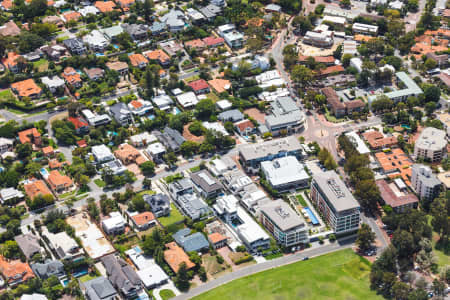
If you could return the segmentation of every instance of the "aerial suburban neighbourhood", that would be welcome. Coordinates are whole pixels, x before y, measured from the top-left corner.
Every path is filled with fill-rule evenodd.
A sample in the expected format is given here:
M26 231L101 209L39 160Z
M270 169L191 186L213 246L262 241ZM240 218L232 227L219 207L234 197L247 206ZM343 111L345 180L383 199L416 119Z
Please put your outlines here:
M285 0L281 1L225 0L97 0L0 0L0 300L50 300L285 299L386 299L405 300L450 299L450 2L442 0Z

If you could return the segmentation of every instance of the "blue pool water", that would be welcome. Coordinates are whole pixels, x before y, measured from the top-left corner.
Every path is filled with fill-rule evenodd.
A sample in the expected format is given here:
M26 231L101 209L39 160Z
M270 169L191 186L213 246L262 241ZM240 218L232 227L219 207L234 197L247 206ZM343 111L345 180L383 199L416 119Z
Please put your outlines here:
M49 176L49 175L48 171L44 168L41 168L40 173L41 171L41 174L45 177Z
M135 246L137 247L134 247L135 252L138 254L142 253L142 251L140 247L139 246Z
M65 288L67 286L70 281L69 279L66 279L62 281L62 284Z
M115 44L112 45L115 49L119 49L119 46Z
M147 117L151 120L154 120L155 119L155 115L152 114Z
M313 213L310 208L307 207L303 209L307 210L306 211L313 225L318 225L319 223L318 219L316 217Z
M73 273L73 276L77 278L85 275L88 274L88 270L86 269Z
M175 115L177 115L182 112L180 110L178 107L174 107L172 113Z

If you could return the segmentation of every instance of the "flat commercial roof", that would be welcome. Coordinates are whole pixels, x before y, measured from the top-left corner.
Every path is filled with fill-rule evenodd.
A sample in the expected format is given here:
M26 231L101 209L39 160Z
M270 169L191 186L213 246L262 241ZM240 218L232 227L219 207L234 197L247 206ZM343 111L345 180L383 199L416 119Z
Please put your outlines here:
M351 209L360 207L360 206L346 186L344 182L339 178L338 174L334 171L327 171L322 173L318 173L313 176L314 181L316 182L322 192L336 211L343 211Z
M283 231L287 231L293 229L297 227L305 227L306 225L304 221L284 200L278 199L279 200L271 201L260 208L261 212L265 214L273 223Z
M261 162L261 167L265 174L271 185L276 186L293 182L298 181L305 180L309 179L309 175L305 170L303 164L299 163L295 156L288 156L280 158L271 161Z
M426 127L421 133L415 144L415 146L420 148L421 149L425 149L434 151L438 151L443 149L447 144L446 136L446 132L442 130L434 128L435 127Z
M240 153L242 157L246 160L251 160L267 156L271 154L276 154L280 152L287 152L292 151L301 150L301 144L295 136L289 136L289 137L273 140L257 144L250 144L240 148Z

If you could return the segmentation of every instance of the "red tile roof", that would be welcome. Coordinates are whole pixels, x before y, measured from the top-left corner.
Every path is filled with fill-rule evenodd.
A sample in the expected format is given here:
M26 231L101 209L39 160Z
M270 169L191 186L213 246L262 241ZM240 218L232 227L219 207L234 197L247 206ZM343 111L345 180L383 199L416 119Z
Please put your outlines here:
M409 193L405 195L399 196L397 196L389 185L385 180L381 179L376 181L376 185L377 185L380 192L380 194L385 203L393 208L394 208L414 203L418 203L418 199L413 193Z
M204 38L202 41L208 46L215 46L220 45L224 43L224 39L220 37L210 36L211 37Z
M69 117L68 120L70 122L74 125L77 130L83 127L89 127L89 125L87 121L80 117Z
M199 79L194 81L193 81L187 84L195 91L199 91L204 89L208 89L210 87L204 79Z
M31 143L35 142L35 139L38 139L42 136L36 128L32 128L20 132L18 133L19 139L22 144L27 143Z
M227 238L227 237L220 234L220 233L215 232L209 235L208 234L208 239L211 243L215 244L221 242L228 239Z
M145 212L132 216L132 218L135 224L139 226L145 225L154 220L155 220L155 217L152 212Z
M16 91L20 98L21 97L36 97L40 95L42 91L42 89L35 83L33 79L30 78L22 81L11 84L11 88Z
M177 273L180 265L183 261L186 265L188 270L194 267L195 265L189 258L189 257L182 248L178 246L175 242L172 242L165 245L168 249L164 251L164 258L167 263L174 272Z
M42 195L42 196L47 195L52 195L51 191L48 188L44 181L40 180L35 181L24 185L25 192L30 199L35 199L37 196Z

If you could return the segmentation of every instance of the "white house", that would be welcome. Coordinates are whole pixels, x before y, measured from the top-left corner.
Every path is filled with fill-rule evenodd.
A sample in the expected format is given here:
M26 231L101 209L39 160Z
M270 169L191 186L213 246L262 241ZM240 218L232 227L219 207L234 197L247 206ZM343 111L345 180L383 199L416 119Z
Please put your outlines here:
M109 216L111 216L109 218L102 221L102 227L106 234L113 235L120 234L124 232L126 224L126 222L122 215L118 212L111 212Z

